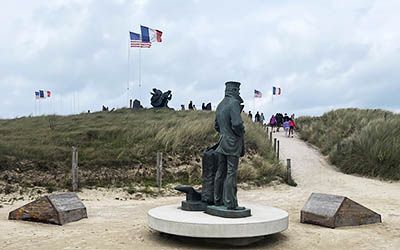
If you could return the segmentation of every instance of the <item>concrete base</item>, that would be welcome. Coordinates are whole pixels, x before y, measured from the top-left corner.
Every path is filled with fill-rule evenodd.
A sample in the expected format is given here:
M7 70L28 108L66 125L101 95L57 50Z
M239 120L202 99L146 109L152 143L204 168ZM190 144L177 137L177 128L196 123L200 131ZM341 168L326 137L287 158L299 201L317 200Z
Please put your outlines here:
M288 228L288 213L283 210L271 207L249 204L242 204L252 209L252 216L244 218L226 218L213 216L202 212L185 211L180 209L178 205L171 205L163 206L152 209L148 212L148 223L149 227L159 232L175 235L198 238L217 238L221 239L238 238L246 238L263 236L273 234L284 231Z

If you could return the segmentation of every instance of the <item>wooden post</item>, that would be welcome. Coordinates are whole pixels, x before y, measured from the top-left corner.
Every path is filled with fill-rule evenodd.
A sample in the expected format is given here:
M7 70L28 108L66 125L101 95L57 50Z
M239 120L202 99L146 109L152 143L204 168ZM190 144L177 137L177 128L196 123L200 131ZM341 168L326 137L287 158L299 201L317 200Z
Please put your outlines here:
M133 107L133 103L131 98L130 100L130 109L134 108Z
M157 152L157 164L156 168L157 172L157 175L156 179L157 185L159 188L159 190L162 186L162 173L163 157L163 153L161 152Z
M287 159L287 182L288 184L292 183L291 170L291 159Z
M266 131L268 135L269 132L269 128L270 127L266 126Z
M78 185L79 181L78 176L78 152L77 147L72 146L72 167L71 171L72 175L72 191L75 192L78 190Z
M277 138L274 138L274 143L273 148L275 153L276 151L277 147L276 149L277 143Z
M271 144L272 142L272 130L271 128L270 134L270 138L269 139Z
M278 161L279 161L280 155L280 144L278 139L277 141L277 152L276 153Z

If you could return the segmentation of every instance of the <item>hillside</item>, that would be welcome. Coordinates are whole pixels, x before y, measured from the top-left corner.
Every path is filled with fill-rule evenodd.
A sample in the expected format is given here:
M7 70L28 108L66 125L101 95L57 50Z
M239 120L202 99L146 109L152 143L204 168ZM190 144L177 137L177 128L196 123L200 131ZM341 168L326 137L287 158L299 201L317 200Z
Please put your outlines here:
M200 184L201 172L201 154L204 149L217 141L218 136L213 127L215 112L198 111L148 110L135 111L123 109L113 112L102 112L69 116L53 116L27 117L9 120L0 120L0 185L8 185L7 193L13 191L10 186L17 184L24 187L43 186L51 191L70 187L71 147L77 145L79 154L80 187L124 187L136 184L155 186L156 152L164 152L164 169L163 184L172 183ZM246 131L245 141L247 156L242 159L239 171L239 181L260 184L267 183L282 174L282 168L277 162L267 141L267 135L261 126L252 123L248 118L244 116Z
M330 161L340 168L343 172L351 174L357 174L391 180L400 180L400 115L387 111L380 110L344 109L332 111L326 113L320 117L302 117L297 120L297 124L300 129L300 135L303 140L307 141L321 149L322 153L329 156Z

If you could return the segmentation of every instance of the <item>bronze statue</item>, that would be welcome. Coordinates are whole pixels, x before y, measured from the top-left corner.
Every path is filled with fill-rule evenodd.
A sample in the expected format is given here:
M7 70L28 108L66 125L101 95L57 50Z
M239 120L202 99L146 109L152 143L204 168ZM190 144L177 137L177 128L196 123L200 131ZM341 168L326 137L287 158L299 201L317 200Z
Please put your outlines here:
M243 208L238 207L237 196L237 172L239 160L239 157L244 155L244 126L241 116L241 112L244 107L240 105L243 101L239 94L240 82L227 82L226 85L225 96L218 106L216 111L215 128L220 134L219 146L215 149L218 154L218 167L215 178L214 191L214 203L218 206L224 205L228 210L243 209Z
M251 209L238 206L237 195L237 173L239 161L239 157L244 156L244 127L241 115L244 106L242 104L243 100L240 96L240 82L226 82L225 96L218 106L216 111L215 126L216 131L220 134L220 138L217 144L209 148L204 152L203 157L202 191L201 193L188 186L179 186L175 188L182 192L186 193L186 200L182 202L181 209L191 211L204 211L211 215L232 218L239 218L251 216Z
M172 98L172 95L170 90L167 90L169 91L163 93L161 90L154 88L153 87L153 92L151 92L152 97L151 98L151 105L155 108L168 108L168 100L169 102Z

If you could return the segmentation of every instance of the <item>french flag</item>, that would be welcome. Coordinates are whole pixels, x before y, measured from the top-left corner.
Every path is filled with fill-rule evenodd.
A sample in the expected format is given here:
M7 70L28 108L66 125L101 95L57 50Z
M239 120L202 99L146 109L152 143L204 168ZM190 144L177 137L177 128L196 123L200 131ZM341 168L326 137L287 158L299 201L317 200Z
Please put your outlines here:
M141 25L141 38L142 42L162 42L162 36L163 32L153 29Z
M277 87L273 87L273 92L272 90L273 94L274 95L281 95L281 88Z

